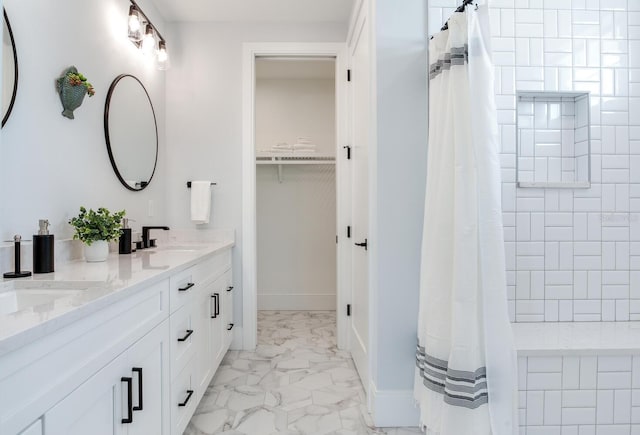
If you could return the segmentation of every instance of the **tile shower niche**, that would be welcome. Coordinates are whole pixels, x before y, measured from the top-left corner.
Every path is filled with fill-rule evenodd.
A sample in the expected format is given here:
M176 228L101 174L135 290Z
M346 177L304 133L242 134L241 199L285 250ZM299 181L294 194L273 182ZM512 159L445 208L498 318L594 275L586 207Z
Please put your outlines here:
M588 93L554 92L518 92L517 97L517 132L518 146L517 167L518 187L551 188L590 188L590 106Z

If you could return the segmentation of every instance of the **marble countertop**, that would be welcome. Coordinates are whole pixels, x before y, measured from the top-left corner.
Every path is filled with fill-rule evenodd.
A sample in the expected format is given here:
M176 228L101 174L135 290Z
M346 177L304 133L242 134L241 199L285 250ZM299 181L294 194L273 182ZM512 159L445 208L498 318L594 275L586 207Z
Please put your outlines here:
M515 346L519 356L558 355L589 355L640 354L640 322L565 322L513 323L513 327Z
M66 296L58 297L45 303L3 315L3 307L0 305L0 356L19 348L57 330L123 299L148 286L160 281L177 272L193 265L205 258L233 246L235 242L229 241L198 243L180 243L180 246L155 248L139 251L129 255L110 254L107 262L97 263L88 263L82 260L69 262L57 268L54 273L37 275L19 280L4 280L0 282L0 302L3 294L7 297L12 290L20 291L34 288L46 290L50 289L64 292Z

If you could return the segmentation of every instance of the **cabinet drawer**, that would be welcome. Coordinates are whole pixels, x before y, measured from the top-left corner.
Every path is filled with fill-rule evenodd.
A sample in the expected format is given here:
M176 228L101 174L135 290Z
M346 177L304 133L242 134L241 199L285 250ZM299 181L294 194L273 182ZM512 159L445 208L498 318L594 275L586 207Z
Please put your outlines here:
M170 310L172 313L189 302L193 300L196 291L198 286L194 274L195 267L191 267L170 277Z
M172 382L171 387L171 399L170 403L171 409L171 435L182 435L195 410L197 403L197 398L196 383L194 374L195 360L193 357L178 375Z
M196 345L199 336L203 331L198 330L199 325L195 318L195 310L192 303L182 307L172 314L170 318L171 377L172 380L177 376L194 354L196 350Z
M216 254L211 257L204 260L195 266L194 274L194 278L200 283L213 278L216 278L221 275L226 271L231 268L231 250L226 250L226 251Z

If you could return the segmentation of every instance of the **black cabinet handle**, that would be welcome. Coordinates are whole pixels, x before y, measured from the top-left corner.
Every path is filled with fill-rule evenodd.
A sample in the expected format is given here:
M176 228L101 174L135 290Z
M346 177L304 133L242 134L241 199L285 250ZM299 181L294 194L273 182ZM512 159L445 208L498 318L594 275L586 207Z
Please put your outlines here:
M214 311L212 316L210 317L213 319L217 318L220 313L220 308L219 301L220 297L219 293L214 293L211 297L213 298L214 304Z
M193 333L195 331L191 330L186 330L186 334L182 338L178 338L177 342L183 342L187 340Z
M178 289L179 292L184 292L195 286L195 283L188 283L186 286L179 288Z
M191 398L194 392L193 390L187 390L187 396L183 402L178 404L179 407L185 407Z
M368 239L365 239L363 243L355 243L355 246L364 247L366 251L367 249L368 251Z
M134 367L132 370L133 373L137 373L138 375L138 405L132 407L133 412L134 411L142 411L143 409L143 369L139 367Z
M133 422L133 412L132 395L133 397L132 388L132 377L122 377L121 382L127 383L127 418L123 418L121 421L122 424L129 424Z
M231 292L234 288L234 286L230 286L227 288L227 292Z
M227 328L228 331L232 330L234 326L234 323L229 323L228 327Z

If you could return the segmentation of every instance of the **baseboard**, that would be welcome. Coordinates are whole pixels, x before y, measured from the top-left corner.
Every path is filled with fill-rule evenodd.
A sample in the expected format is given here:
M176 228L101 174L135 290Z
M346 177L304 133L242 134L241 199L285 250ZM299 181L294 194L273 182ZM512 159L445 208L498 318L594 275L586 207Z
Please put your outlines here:
M419 410L414 399L413 390L378 390L372 381L369 390L369 395L373 420L376 427L417 427L419 424Z
M258 294L258 310L336 310L336 294Z

